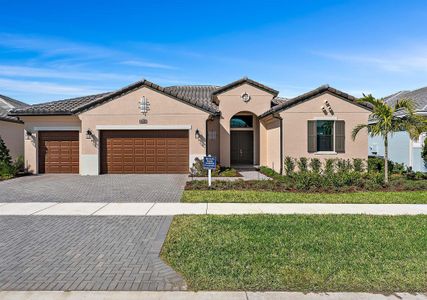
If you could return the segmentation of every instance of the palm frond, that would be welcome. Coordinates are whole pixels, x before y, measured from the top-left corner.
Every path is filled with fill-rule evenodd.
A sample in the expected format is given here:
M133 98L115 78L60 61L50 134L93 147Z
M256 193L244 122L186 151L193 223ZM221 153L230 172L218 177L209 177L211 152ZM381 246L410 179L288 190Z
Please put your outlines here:
M354 141L356 138L358 134L361 130L365 128L369 129L369 126L371 125L365 124L358 124L357 126L353 128L352 133L352 140Z

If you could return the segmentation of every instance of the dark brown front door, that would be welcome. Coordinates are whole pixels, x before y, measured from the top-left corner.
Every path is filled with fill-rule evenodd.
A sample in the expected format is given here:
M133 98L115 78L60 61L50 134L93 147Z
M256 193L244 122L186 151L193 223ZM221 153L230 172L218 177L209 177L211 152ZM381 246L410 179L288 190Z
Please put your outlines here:
M231 131L231 164L253 164L253 131Z
M148 130L138 131L101 131L101 173L121 173L125 174L146 173L188 173L189 169L189 138L188 131L184 130Z
M41 131L38 133L39 137L39 173L79 173L79 131Z

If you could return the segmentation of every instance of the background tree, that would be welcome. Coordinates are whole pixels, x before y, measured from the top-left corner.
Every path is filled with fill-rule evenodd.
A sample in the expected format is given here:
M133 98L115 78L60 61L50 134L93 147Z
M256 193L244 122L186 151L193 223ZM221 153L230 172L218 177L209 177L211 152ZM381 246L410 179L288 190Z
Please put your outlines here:
M0 162L5 163L5 164L10 165L12 164L12 160L9 151L9 149L7 148L5 143L1 137L0 135Z
M365 96L357 101L361 103L370 104L373 110L371 116L372 121L368 124L360 124L355 127L352 132L352 139L355 140L359 132L363 129L368 129L370 136L382 136L384 143L384 179L385 183L388 183L388 138L394 133L400 131L407 131L411 139L418 138L421 133L427 130L427 125L426 121L423 117L416 114L412 100L408 99L403 99L397 102L395 106L390 106L385 103L383 99L377 99L370 95L362 95Z

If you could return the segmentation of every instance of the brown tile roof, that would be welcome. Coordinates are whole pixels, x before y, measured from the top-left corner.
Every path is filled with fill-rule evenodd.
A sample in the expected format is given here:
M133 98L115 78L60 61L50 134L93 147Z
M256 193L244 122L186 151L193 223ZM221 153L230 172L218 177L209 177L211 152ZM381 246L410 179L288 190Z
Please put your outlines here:
M283 111L300 103L306 101L315 97L323 93L328 92L335 95L340 98L356 105L364 108L371 111L371 106L363 104L357 102L358 98L355 97L343 92L331 87L328 85L323 85L313 90L298 96L290 99L280 104L273 107L269 110L259 116L261 118L274 113Z
M219 114L218 107L209 99L209 95L218 88L214 86L182 86L162 87L146 80L141 80L118 90L111 92L87 96L74 98L55 101L33 105L22 109L15 109L9 113L14 116L25 115L68 115L80 113L107 102L133 91L143 86L146 86L164 94L172 97L178 100L213 114Z

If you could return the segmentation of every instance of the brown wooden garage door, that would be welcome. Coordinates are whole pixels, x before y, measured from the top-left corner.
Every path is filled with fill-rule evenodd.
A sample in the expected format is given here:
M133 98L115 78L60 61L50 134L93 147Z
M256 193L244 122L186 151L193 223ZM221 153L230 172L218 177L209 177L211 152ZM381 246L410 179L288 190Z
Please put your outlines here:
M79 173L79 131L41 131L39 134L39 173Z
M128 174L139 173L169 173L173 174L182 173L188 173L189 169L189 146L188 131L184 130L146 130L142 131L101 131L101 173L124 173Z

